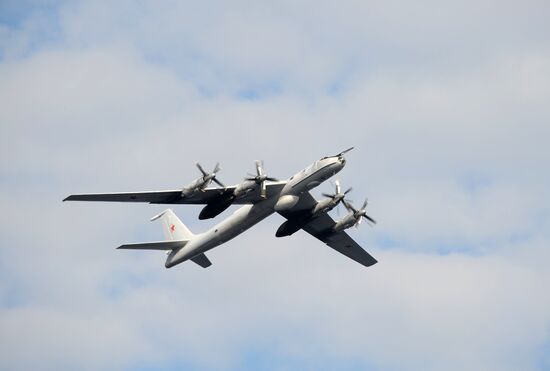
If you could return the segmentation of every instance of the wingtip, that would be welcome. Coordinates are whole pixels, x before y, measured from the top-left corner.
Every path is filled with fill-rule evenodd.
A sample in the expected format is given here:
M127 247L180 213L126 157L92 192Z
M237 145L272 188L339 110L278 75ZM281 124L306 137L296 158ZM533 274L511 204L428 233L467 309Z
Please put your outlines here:
M154 216L150 219L150 221L154 221L158 219L163 216L166 212L171 211L171 209L167 209L162 212Z

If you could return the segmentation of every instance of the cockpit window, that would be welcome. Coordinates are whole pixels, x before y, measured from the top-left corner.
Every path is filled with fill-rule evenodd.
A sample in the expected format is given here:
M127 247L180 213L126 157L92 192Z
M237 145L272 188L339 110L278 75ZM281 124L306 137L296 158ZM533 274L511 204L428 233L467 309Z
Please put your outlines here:
M309 167L305 169L305 172L309 172L307 173L313 172L317 170L321 167L321 161L319 160L310 165Z

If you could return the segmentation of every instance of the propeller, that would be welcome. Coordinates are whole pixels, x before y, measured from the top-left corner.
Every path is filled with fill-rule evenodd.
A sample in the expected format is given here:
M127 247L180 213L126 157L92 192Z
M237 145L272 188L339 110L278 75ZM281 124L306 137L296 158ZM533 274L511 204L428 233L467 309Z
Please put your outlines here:
M225 185L216 178L217 174L221 169L220 164L216 163L215 167L211 173L206 172L201 165L197 162L196 165L203 175L204 184L202 187L202 189L206 188L212 181L219 185L220 186L225 188Z
M264 173L263 165L263 161L261 161L257 160L255 164L256 164L256 176L249 174L250 176L244 179L251 181L253 181L260 186L260 194L262 198L266 198L267 196L265 180L272 181L277 181L278 179L271 177Z
M340 181L337 179L335 182L335 193L333 194L323 193L321 194L325 197L331 198L335 203L337 205L341 202L345 201L344 198L352 189L351 187L346 190L346 191L342 193L341 190Z
M368 204L368 199L365 199L365 201L361 208L361 209L358 210L353 207L350 203L345 200L342 201L345 207L354 214L354 218L356 219L355 227L358 227L360 225L363 218L367 219L370 223L375 224L376 224L376 221L372 218L366 214L366 208Z

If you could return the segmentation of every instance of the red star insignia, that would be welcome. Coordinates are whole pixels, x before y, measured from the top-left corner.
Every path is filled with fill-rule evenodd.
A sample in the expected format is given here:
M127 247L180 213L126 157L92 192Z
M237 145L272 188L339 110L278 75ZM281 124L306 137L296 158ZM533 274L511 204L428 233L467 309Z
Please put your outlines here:
M175 226L173 223L170 227L170 229L173 233L175 230Z

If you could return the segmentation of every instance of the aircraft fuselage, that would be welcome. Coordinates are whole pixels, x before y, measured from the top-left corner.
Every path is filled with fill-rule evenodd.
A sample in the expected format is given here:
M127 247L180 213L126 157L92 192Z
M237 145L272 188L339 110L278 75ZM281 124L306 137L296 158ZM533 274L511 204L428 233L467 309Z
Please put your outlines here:
M306 168L289 178L287 183L278 195L274 195L257 203L243 206L237 210L230 216L206 232L196 235L183 247L170 253L164 265L168 268L194 257L226 242L237 236L272 214L276 211L282 210L286 207L292 207L298 202L300 194L316 187L341 170L345 165L345 160L342 155L334 157L326 157L315 162Z

